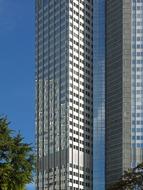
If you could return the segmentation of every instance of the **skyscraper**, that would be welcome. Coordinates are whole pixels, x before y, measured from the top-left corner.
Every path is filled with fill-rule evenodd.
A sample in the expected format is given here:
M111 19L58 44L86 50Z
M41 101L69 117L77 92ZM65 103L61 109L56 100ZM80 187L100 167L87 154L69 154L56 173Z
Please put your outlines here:
M92 159L93 113L93 101L92 84L93 76L92 72L93 64L93 45L92 34L93 26L92 22L93 18L92 12L93 8L92 0L36 0L36 125L37 159L37 190L80 190L84 189L88 190L92 190Z
M105 188L105 0L94 0L93 3L93 131L94 129L93 136L93 189L96 190L104 190Z
M131 70L132 68L131 75L131 80L132 84L131 87L132 93L131 100L132 104L131 117L131 128L132 126L131 132L132 140L131 138L132 148L132 166L135 167L135 166L143 161L143 0L132 0L131 9L132 7L132 19L131 21L132 25L131 29L132 31L131 35L132 39L131 45L132 49L131 54Z
M106 184L107 186L112 183L119 179L125 170L136 165L142 161L143 161L143 91L143 0L106 0L106 70L105 68L106 76L106 138Z

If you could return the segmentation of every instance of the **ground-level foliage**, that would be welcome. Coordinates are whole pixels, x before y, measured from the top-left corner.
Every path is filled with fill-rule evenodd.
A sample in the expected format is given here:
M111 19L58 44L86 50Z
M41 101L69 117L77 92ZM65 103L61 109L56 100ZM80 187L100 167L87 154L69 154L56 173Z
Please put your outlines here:
M124 174L119 181L109 187L108 190L136 190L134 189L139 190L143 190L143 163L140 164L136 167L132 169L128 169L130 170L124 172Z
M0 120L0 190L25 190L25 188L26 184L31 183L33 180L33 176L34 162L34 158L33 149L30 144L24 143L23 138L20 133L17 134L9 128L9 123L6 118L1 117Z

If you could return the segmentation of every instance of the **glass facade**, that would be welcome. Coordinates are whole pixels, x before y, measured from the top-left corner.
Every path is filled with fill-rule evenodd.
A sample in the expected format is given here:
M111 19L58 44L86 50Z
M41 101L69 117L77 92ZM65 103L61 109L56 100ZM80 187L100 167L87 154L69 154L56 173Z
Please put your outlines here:
M131 167L131 1L129 0L105 0L105 14L106 14L105 18L106 22L105 27L106 27L105 48L105 107L105 131L105 157L106 155L105 164L105 172L106 188L117 181L121 177L125 170Z
M94 132L93 141L93 189L96 190L104 190L105 188L105 0L94 0L93 9L93 26L94 24L93 33L93 54L94 58L93 65L93 121L94 119L93 128Z
M37 173L37 189L43 190L48 188L49 189L67 189L67 155L69 144L67 141L67 133L68 129L67 124L67 119L66 115L67 111L67 95L68 97L67 88L67 54L66 50L67 44L66 45L67 37L67 30L68 26L66 20L67 18L65 9L67 5L65 0L61 0L56 2L52 1L40 0L36 2L36 70L36 87L37 91L36 98L36 110L37 152L38 165L39 165Z
M132 97L131 95L132 101L132 163L132 167L136 167L135 166L143 161L143 0L132 0L132 60L131 64L132 68Z
M108 159L106 159L106 169L110 175L108 181L115 181L122 174L122 170L128 168L129 156L132 155L131 167L133 167L143 160L143 0L131 0L131 27L125 23L129 22L130 13L128 1L82 0L36 0L36 128L38 169L37 174L37 189L40 190L76 190L92 190L105 190L105 128L107 129L107 133L106 142L107 148L106 152ZM105 18L105 13L107 18L106 44L108 48L106 49L107 59L106 71L107 107L108 116L105 127ZM116 172L112 170L117 163ZM105 2L108 10L105 11ZM131 147L131 154L128 147ZM126 36L131 36L131 40ZM131 51L129 50L130 46L131 41ZM130 135L131 137L131 145L130 144ZM131 35L129 33L132 28ZM131 73L131 81L129 78ZM131 92L128 88L131 87Z
M36 68L36 131L37 153L37 190L92 190L93 186L92 180L93 176L92 163L93 154L92 150L93 146L93 93L92 89L93 73L93 43L92 39L93 37L92 10L93 8L91 0L36 0Z

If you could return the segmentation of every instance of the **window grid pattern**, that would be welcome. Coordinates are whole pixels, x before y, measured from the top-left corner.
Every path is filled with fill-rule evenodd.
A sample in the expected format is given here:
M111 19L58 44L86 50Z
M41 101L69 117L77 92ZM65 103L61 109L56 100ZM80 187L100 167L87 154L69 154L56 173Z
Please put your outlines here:
M132 141L132 164L131 162L132 167L134 167L143 160L143 125L143 0L132 0Z
M67 133L67 119L66 115L67 101L67 66L66 62L67 52L66 53L67 45L67 29L66 14L67 1L65 0L56 1L50 0L38 0L36 6L36 99L36 119L37 153L37 161L38 165L37 178L37 190L46 190L47 188L50 190L62 190L67 189L67 154L68 150Z
M92 74L92 5L92 0L37 0L36 13L36 125L37 147L37 161L38 165L37 178L37 190L46 190L47 188L50 190L92 190L92 137L93 132L92 125L92 103Z
M70 143L69 152L69 190L81 190L85 189L90 190L92 189L92 1L88 0L85 1L81 0L70 0L69 7L69 131L69 145Z

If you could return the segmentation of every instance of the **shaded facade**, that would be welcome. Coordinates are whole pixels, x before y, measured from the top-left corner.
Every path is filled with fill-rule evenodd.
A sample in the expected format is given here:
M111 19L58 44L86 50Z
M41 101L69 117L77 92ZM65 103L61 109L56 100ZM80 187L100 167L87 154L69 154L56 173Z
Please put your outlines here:
M118 180L125 170L131 167L135 167L139 163L143 161L143 134L142 136L143 128L143 81L143 19L143 0L107 0L106 3L106 67L105 71L106 75L105 79L106 83L106 153L106 186Z
M93 189L96 190L104 190L105 188L105 0L94 0L93 3L93 131L93 163Z
M36 125L37 159L37 190L80 190L84 189L88 190L92 190L92 155L93 113L93 104L92 83L93 77L92 70L93 66L92 47L92 10L93 8L92 1L88 0L36 0Z
M106 126L106 186L116 181L120 178L124 171L131 167L131 162L131 0L107 0L106 3L106 54L105 80L106 86L105 92L106 112L106 120L105 118Z

